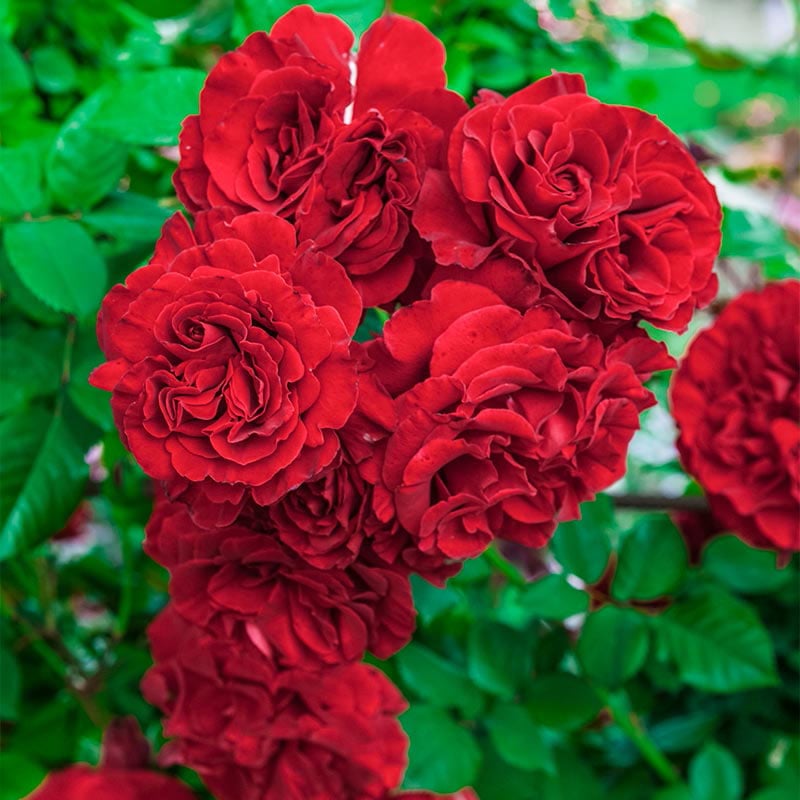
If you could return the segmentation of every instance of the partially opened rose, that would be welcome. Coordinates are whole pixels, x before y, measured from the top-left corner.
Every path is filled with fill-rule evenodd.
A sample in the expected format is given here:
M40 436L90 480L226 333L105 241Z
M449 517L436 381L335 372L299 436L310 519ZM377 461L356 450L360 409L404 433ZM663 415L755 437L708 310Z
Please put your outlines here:
M379 800L399 784L406 762L407 740L396 718L407 707L401 696L381 672L365 664L351 664L318 670L277 670L254 642L211 635L185 623L169 606L148 629L155 664L141 683L145 698L165 712L164 734L173 739L161 752L164 764L185 764L199 773L217 800L334 800Z
M222 637L240 637L256 639L278 665L310 668L360 660L368 649L379 658L386 659L408 642L414 629L415 615L408 577L395 568L361 559L346 569L319 569L311 566L283 544L274 530L241 524L210 530L198 528L183 505L161 502L147 527L146 550L170 570L170 593L174 609L192 623Z
M340 260L368 306L393 301L409 285L417 260L427 254L427 247L413 231L410 220L427 168L444 166L447 137L467 106L459 96L445 89L444 48L421 24L400 16L386 15L375 21L361 39L357 56L351 53L355 37L340 19L299 5L276 22L270 33L254 32L237 50L225 55L211 71L200 97L200 114L186 118L180 140L181 161L174 180L178 195L192 212L224 205L239 211L268 210L297 223L300 240L312 239L315 247Z
M431 301L421 301L398 311L387 323L381 337L369 346L377 374L396 401L399 423L386 444L382 473L382 485L391 495L399 522L421 552L459 559L477 556L497 536L534 547L544 545L559 520L576 519L579 505L623 475L627 446L638 425L639 412L656 401L641 383L652 371L672 365L663 347L644 336L622 338L607 345L584 325L564 322L551 307L536 307L522 314L485 287L446 281L434 287Z
M338 456L339 442L336 432L347 420L356 403L356 361L350 354L350 338L360 318L361 302L340 265L323 254L297 247L292 226L268 213L254 213L231 218L229 211L199 214L193 231L180 214L168 221L149 264L131 273L125 284L114 287L105 298L98 319L98 339L108 360L91 375L94 385L111 391L115 421L125 444L150 476L163 482L172 497L184 495L202 514L230 523L246 499L266 505L320 473Z
M681 142L654 117L638 109L604 104L586 95L582 76L554 73L505 99L493 92L481 92L477 106L461 119L451 138L447 171L428 171L413 222L431 243L440 263L474 269L499 255L528 271L545 299L567 315L625 321L642 319L669 330L684 330L695 308L707 305L716 293L717 281L711 270L720 244L720 207L713 189Z
M715 519L755 546L789 550L800 550L800 529L797 512L800 501L800 280L787 280L738 296L722 312L711 327L698 334L673 378L670 393L672 410L680 432L678 447L684 465L706 491Z

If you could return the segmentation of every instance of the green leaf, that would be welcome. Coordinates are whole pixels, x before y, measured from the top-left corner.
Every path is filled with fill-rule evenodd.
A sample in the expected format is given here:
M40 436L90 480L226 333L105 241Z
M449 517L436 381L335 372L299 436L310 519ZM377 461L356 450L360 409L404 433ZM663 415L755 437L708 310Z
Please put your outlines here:
M622 601L635 600L650 600L669 594L681 584L687 567L687 548L680 533L667 515L647 515L639 521L631 532L623 539L611 589L613 596Z
M468 672L473 681L482 688L491 693L507 699L511 698L521 684L528 680L532 669L532 650L533 642L530 636L494 622L479 621L470 628L468 643Z
M365 313L363 319L354 336L354 340L358 342L365 342L370 340L381 333L383 327L389 316L387 312L378 308L368 308Z
M570 585L563 574L551 574L521 587L510 585L505 588L501 598L498 614L502 621L515 627L524 627L534 619L542 619L563 620L588 610L589 600L587 593Z
M721 590L710 589L695 594L671 607L652 621L661 646L674 661L683 680L696 688L711 692L734 692L777 684L772 643L758 616L752 608Z
M568 573L576 575L590 584L598 581L605 571L611 552L611 543L607 532L614 527L613 506L612 501L606 496L600 495L595 501L581 505L581 519L576 521L561 523L558 527L551 542L551 548L555 557Z
M26 797L43 781L47 774L46 768L26 757L14 752L0 752L0 773L4 777L0 784L0 800L18 800Z
M643 665L648 652L649 636L645 619L635 611L609 606L605 606L587 617L577 644L577 655L588 677L605 687L616 688L635 675Z
M176 144L181 123L186 116L197 112L199 93L206 76L202 71L188 68L167 68L158 70L137 73L124 77L118 85L103 87L98 109L89 122L90 126L114 139L131 144L152 145L169 145Z
M558 749L556 753L556 767L553 775L545 775L541 785L541 800L600 800L608 795L581 754L567 749Z
M570 731L578 729L593 719L602 707L602 701L595 691L583 678L567 673L556 673L536 677L525 690L525 702L534 720L547 727Z
M4 38L0 37L0 77L0 114L12 110L31 89L32 82L28 68L22 57L14 46Z
M20 147L18 148L0 148L0 216L20 216L26 213L35 213L44 204L41 188L41 167L38 155L32 148Z
M500 756L509 764L520 769L551 771L554 767L550 747L540 729L521 706L502 703L494 707L486 720L491 740Z
M725 208L722 227L723 238L720 256L725 258L732 257L743 258L756 261L761 261L773 258L782 258L791 248L787 240L785 231L772 218L754 211Z
M129 147L92 129L89 124L100 106L102 98L98 95L94 95L75 109L63 124L49 152L45 168L48 185L55 200L64 208L71 210L84 210L92 207L117 186L125 171Z
M745 594L765 594L776 590L788 583L792 576L791 569L777 569L777 557L774 552L751 547L734 535L724 535L713 538L703 550L702 563L705 570L728 589Z
M713 742L708 744L691 761L689 767L689 782L692 800L740 800L743 790L743 778L741 769L735 757L728 750Z
M63 339L53 330L36 330L27 325L20 325L15 328L6 329L2 347L2 358L0 362L0 378L2 382L2 392L0 392L0 415L4 416L22 406L34 398L54 394L60 383L61 358L63 347Z
M435 619L459 603L460 597L459 592L446 586L442 588L434 586L417 575L412 575L410 578L415 607L422 623L427 626Z
M20 672L16 657L10 649L3 644L0 648L0 720L13 722L17 720L19 711L20 691Z
M423 645L412 642L397 654L396 661L400 676L409 690L435 707L459 709L467 717L473 717L480 713L483 706L483 695L463 672L433 651Z
M9 260L23 284L38 298L54 309L81 317L95 312L105 291L106 271L104 262L91 239L78 223L63 219L55 219L46 221L17 223L7 228L5 242Z
M409 762L404 781L405 788L422 788L436 792L453 792L473 783L481 762L481 753L471 733L457 724L446 711L425 705L416 705L402 715L400 721L410 740L408 757Z
M82 217L82 222L94 231L110 236L118 240L134 243L143 242L155 242L159 235L162 226L172 212L154 199L131 192L119 192L109 197L107 201Z
M65 523L80 501L88 474L88 468L84 461L84 454L93 440L96 429L81 425L72 413L68 422L62 414L49 414L42 409L33 408L20 415L10 416L0 421L0 441L2 445L2 461L0 465L0 516L2 527L0 534L0 561L29 549L58 531Z
M82 360L73 367L71 379L68 389L68 394L74 405L85 418L99 427L102 431L107 432L113 429L114 425L109 393L92 386L88 382L89 373L101 362L101 358L90 357Z
M574 19L576 11L573 0L548 0L548 7L553 16L557 19L563 20L568 19Z
M653 796L652 800L693 800L689 788L682 784L677 784L672 786L666 787L660 790Z
M68 51L61 47L54 45L45 45L35 49L31 55L31 59L34 78L37 86L45 92L51 94L62 94L73 90L77 83L77 74L74 62Z

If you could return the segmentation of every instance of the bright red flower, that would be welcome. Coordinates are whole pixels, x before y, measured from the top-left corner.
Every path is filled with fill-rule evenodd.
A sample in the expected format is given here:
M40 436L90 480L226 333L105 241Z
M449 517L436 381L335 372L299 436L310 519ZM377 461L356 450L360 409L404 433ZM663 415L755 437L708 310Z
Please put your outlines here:
M413 222L432 244L439 263L473 269L499 255L526 271L542 296L565 314L593 319L603 317L621 321L644 319L664 329L684 330L695 308L707 305L716 293L717 281L711 270L720 244L720 207L713 189L679 140L657 119L638 109L607 105L587 96L582 76L557 74L543 79L505 99L493 92L481 92L478 104L458 124L449 143L449 171L428 171Z
M279 665L312 668L362 659L367 648L379 658L388 658L409 641L414 629L415 615L408 577L392 567L371 564L363 557L345 569L315 569L283 545L273 530L242 524L211 530L200 529L193 521L183 504L158 503L147 529L146 551L171 571L170 591L173 607L187 620L222 637L250 638Z
M157 797L161 800L195 800L194 794L184 785L170 776L146 769L95 768L83 764L79 764L51 773L32 794L26 796L26 800L152 800Z
M402 697L381 672L365 664L348 664L318 671L276 670L270 660L248 640L210 636L184 623L169 607L150 627L149 633L155 664L142 681L144 696L165 713L164 733L175 739L162 750L163 762L184 764L197 771L218 800L377 800L399 784L405 764L407 741L396 718L406 707Z
M369 306L392 301L406 288L425 247L411 229L410 216L427 169L444 166L447 137L467 106L459 96L445 89L444 48L420 23L390 14L374 22L362 39L356 56L351 54L353 34L341 20L301 5L284 15L269 33L253 33L238 49L224 56L212 70L200 97L200 114L186 118L181 136L181 162L174 181L179 196L191 211L226 205L238 211L265 210L297 222L301 240L314 239L315 247L339 259Z
M694 339L671 384L671 407L680 431L678 446L683 464L704 489L716 518L752 545L787 550L800 550L800 534L797 511L800 500L800 281L789 280L768 285L762 292L746 292L730 302L711 326Z
M210 503L222 522L231 521L247 497L264 506L322 472L337 456L340 447L336 432L347 420L356 403L356 363L350 354L350 338L360 318L361 302L341 267L327 256L296 245L293 226L267 213L254 213L232 218L227 211L199 215L193 232L183 217L175 214L166 225L150 263L132 273L124 285L115 286L105 298L98 319L98 339L109 361L92 374L93 385L112 391L112 409L123 441L149 475L164 482L171 497L185 493L187 501L200 499L198 514Z
M399 422L386 446L382 475L383 485L392 495L399 523L411 535L420 551L457 559L477 556L497 536L531 546L544 545L558 521L579 517L578 505L623 475L627 446L638 425L638 413L656 401L641 383L653 371L671 366L664 347L641 335L605 343L581 323L567 323L550 307L536 307L522 314L504 303L490 290L466 283L445 282L434 287L431 301L421 301L396 312L386 325L382 337L369 345L376 372L396 402Z

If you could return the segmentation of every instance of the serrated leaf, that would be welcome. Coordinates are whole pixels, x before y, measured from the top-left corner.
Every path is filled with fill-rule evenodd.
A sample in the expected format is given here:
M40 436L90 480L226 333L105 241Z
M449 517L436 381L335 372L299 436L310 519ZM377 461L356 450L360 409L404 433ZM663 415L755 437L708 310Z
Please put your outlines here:
M151 145L176 145L181 123L186 116L197 112L200 92L206 77L204 71L176 67L136 73L126 76L116 85L103 87L100 91L99 107L89 122L91 127L118 141L130 144Z
M714 742L708 744L692 760L689 766L689 782L692 800L740 800L743 790L743 778L741 768L732 753Z
M576 521L561 523L558 527L551 542L551 549L556 558L568 573L576 575L590 584L598 581L605 571L611 552L611 544L608 531L614 527L613 504L607 496L600 495L596 500L581 506L581 519Z
M17 148L0 148L0 216L14 217L34 212L42 206L43 200L41 188L41 167L38 155L34 149L26 147Z
M467 717L473 717L479 713L483 706L483 695L472 683L466 674L433 651L423 645L412 642L397 654L396 661L399 673L406 687L419 697L436 707L459 709Z
M0 421L0 442L2 446L2 459L0 463L0 518L2 522L0 533L0 561L29 549L58 531L65 523L80 501L88 474L88 468L84 461L84 454L96 430L76 423L75 419L66 420L62 414L52 414L39 407L18 415L10 416Z
M772 642L753 608L722 591L709 589L676 603L652 621L662 647L672 658L683 680L696 688L711 692L730 692L775 685L777 681Z
M777 555L772 551L762 550L751 547L736 536L730 535L717 536L705 546L702 555L702 564L707 573L729 589L744 594L761 594L768 593L780 588L791 580L792 574L791 569L777 569Z
M92 207L116 187L124 173L128 154L128 146L93 130L89 123L98 110L102 98L96 95L77 107L63 124L49 152L45 168L48 185L55 200L63 207L70 210L84 210Z
M550 747L541 730L522 707L502 702L494 707L486 720L491 740L500 756L509 764L521 769L552 771L554 767Z
M410 740L409 753L409 762L404 781L404 788L422 788L436 792L454 792L465 786L473 783L481 762L481 753L471 733L456 723L446 711L424 705L416 705L400 717L400 721Z
M537 676L525 690L525 700L533 718L544 726L562 730L576 730L592 720L597 714L602 706L602 701L595 691L583 678L567 673L555 673L548 675Z
M629 534L623 539L611 587L612 595L619 600L651 600L668 594L676 589L682 581L687 567L687 548L680 533L667 515L648 515L640 520Z
M44 221L17 223L8 227L5 236L5 243L9 261L23 284L38 298L54 309L81 317L96 311L105 290L106 278L105 264L93 241L78 223L63 218Z
M519 687L528 679L532 670L532 653L534 642L529 635L498 623L480 620L471 627L468 640L468 672L474 683L491 693L507 699L511 698Z
M634 610L605 606L587 617L577 644L577 654L587 676L604 687L616 688L635 675L643 665L648 652L649 636L645 619Z

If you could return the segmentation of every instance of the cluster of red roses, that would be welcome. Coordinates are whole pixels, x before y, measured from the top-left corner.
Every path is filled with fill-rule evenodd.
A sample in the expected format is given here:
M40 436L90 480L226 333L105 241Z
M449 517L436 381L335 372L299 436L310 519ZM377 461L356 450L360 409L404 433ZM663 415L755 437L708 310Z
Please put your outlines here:
M113 391L112 407L123 442L163 489L147 531L146 551L170 570L171 603L149 629L155 665L145 678L143 692L166 714L164 761L192 766L222 800L377 800L397 796L407 744L397 719L405 703L381 672L360 662L366 650L386 658L408 642L415 624L409 574L440 583L499 536L531 547L544 545L559 520L577 518L579 504L620 477L639 413L654 402L642 381L673 362L636 324L641 320L676 331L716 293L712 266L719 244L720 209L713 191L677 138L644 111L605 105L587 96L580 76L555 74L508 98L482 91L473 109L445 87L443 47L423 26L402 17L384 16L366 32L354 57L352 32L336 18L300 6L217 62L200 96L200 113L184 121L175 185L195 224L177 214L166 224L152 260L107 295L97 324L107 362L92 375L95 385ZM369 305L392 312L381 335L362 345L353 337Z

